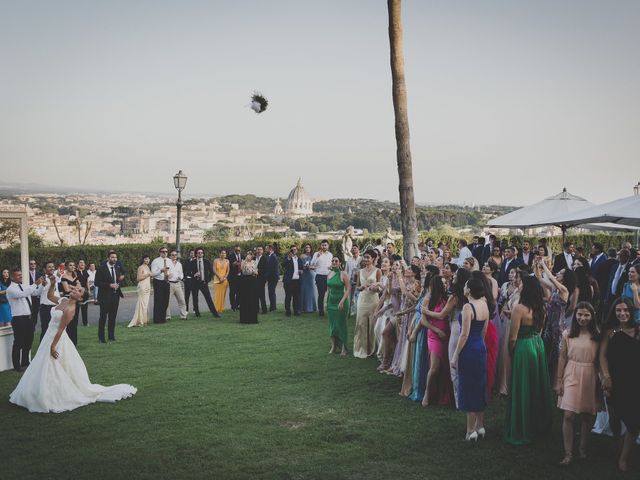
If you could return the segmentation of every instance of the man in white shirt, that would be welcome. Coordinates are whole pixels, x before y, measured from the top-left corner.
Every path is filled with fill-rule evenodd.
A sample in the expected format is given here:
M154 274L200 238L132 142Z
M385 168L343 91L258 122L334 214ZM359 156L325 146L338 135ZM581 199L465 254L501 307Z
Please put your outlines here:
M183 281L184 275L182 265L178 258L177 251L173 249L170 253L169 272L168 278L170 289L170 293L169 298L174 297L179 305L181 319L186 320L187 318L187 310L186 306ZM169 321L171 316L169 306L166 311L166 320Z
M473 256L471 250L467 247L467 243L465 239L460 239L458 243L459 249L459 257L453 261L458 265L459 269L463 267L464 260L468 258Z
M356 307L359 291L355 288L357 283L357 276L361 266L362 258L359 247L356 245L352 245L351 252L352 256L346 262L345 270L350 279L351 287L350 310L350 315L354 315L356 312Z
M50 301L48 297L48 293L51 282L48 278L55 274L55 264L52 262L48 262L45 266L45 274L43 277L42 289L40 293L40 303L39 310L41 330L40 341L43 338L47 330L51 316L51 310L56 304ZM54 287L54 291L58 297L59 295L57 291L57 282Z
M42 277L38 278L33 285L22 285L22 273L20 269L16 268L11 271L11 283L7 289L6 297L11 308L12 316L12 326L14 337L12 352L12 361L14 370L20 371L24 368L28 367L30 359L30 351L32 346L34 334L34 325L31 319L32 311L31 296L41 293Z
M170 261L167 257L168 252L168 248L163 246L159 250L159 257L153 260L150 267L153 280L154 300L153 323L166 323L166 314L169 303L170 287L169 281Z
M327 240L323 240L320 245L320 250L314 254L313 258L310 264L310 268L315 270L316 275L315 279L318 295L318 310L320 316L324 316L324 299L327 289L327 277L331 267L331 263L333 256L329 249L329 244Z

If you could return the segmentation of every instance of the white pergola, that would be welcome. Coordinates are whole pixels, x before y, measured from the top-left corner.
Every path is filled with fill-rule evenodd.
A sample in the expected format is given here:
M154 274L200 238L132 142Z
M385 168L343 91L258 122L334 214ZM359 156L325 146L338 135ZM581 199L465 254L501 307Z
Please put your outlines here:
M20 238L21 260L21 266L23 277L23 284L29 285L29 257L28 234L29 228L26 208L25 210L0 210L0 220L18 220L20 225ZM11 369L12 367L11 353L13 341L13 329L9 326L0 328L0 371Z

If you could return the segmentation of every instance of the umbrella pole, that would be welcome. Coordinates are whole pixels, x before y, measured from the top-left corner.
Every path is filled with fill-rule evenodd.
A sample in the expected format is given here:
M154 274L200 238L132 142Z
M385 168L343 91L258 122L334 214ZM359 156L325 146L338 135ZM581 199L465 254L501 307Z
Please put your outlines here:
M566 225L562 225L561 227L562 231L562 247L564 250L564 244L566 240L566 233L567 227Z

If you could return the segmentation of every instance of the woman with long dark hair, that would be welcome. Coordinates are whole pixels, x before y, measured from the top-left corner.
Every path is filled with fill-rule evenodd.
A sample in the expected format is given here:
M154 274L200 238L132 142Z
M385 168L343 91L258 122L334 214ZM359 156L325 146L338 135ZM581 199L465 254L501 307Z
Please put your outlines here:
M80 286L76 271L76 263L73 261L66 261L64 274L62 276L60 282L62 293L62 297L68 298L71 292L74 287ZM66 330L69 337L73 344L77 346L78 339L77 336L77 328L80 309L76 307L72 321L67 324Z
M536 277L522 276L522 286L519 302L512 311L509 344L512 361L511 392L508 400L506 422L506 442L516 445L527 444L540 437L549 434L551 430L552 408L550 381L544 346L540 334L544 326L546 312L542 287Z
M626 472L629 468L629 458L634 442L640 432L640 383L638 379L638 367L640 363L640 328L633 320L632 313L635 305L627 298L620 297L613 304L609 313L606 325L606 331L601 343L599 357L603 388L607 403L609 414L609 423L615 439L620 439L622 421L626 429L618 462L618 468Z
M8 269L3 269L0 280L0 327L8 326L11 325L12 316L11 309L6 296L6 291L11 283L10 277Z
M451 368L458 368L458 408L467 413L466 441L477 441L478 437L484 438L485 434L484 421L484 412L487 406L487 353L484 339L490 319L490 312L486 296L486 288L482 278L472 276L465 285L465 295L468 301L463 308L458 320L461 325L461 333L451 361Z
M477 278L482 282L485 289L485 296L491 319L487 326L484 338L487 354L487 387L488 395L490 398L495 380L499 341L497 331L495 324L500 321L499 313L497 306L497 289L494 289L492 280L496 281L482 272L472 272L471 278Z
M565 315L572 314L577 302L574 303L574 308L567 309L570 299L576 298L571 296L575 289L576 284L574 271L567 269L562 269L554 276L544 261L537 259L535 262L535 270L537 278L542 286L551 292L546 305L546 322L542 334L547 360L548 370L551 378L555 378L559 354L559 350L562 331L565 329Z
M422 398L422 405L426 407L430 404L443 405L451 405L454 398L448 356L448 345L450 334L450 324L447 318L438 319L430 316L422 316L421 323L427 330L428 360L429 364L424 391ZM436 275L430 281L429 289L428 310L436 313L442 312L447 303L447 295L443 277Z

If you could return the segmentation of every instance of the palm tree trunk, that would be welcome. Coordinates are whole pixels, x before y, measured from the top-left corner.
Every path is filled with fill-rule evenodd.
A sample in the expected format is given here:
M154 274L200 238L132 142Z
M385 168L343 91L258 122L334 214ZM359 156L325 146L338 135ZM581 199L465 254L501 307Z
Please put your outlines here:
M392 91L395 119L395 131L397 146L397 165L399 177L399 194L403 239L403 255L407 262L418 253L418 237L412 171L412 163L410 147L410 139L407 104L407 97L404 70L403 41L401 18L401 0L388 0L390 55L392 78Z

